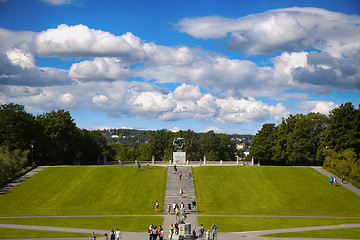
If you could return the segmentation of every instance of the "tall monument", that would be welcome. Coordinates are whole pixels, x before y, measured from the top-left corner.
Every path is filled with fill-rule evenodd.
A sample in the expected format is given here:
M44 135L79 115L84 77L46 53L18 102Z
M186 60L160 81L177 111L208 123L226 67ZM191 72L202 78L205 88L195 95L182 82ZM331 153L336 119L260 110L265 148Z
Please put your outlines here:
M184 138L180 137L173 139L173 144L175 148L178 151L174 152L173 153L173 163L177 165L185 165L186 161L186 152L181 151L183 150L185 146L185 142Z

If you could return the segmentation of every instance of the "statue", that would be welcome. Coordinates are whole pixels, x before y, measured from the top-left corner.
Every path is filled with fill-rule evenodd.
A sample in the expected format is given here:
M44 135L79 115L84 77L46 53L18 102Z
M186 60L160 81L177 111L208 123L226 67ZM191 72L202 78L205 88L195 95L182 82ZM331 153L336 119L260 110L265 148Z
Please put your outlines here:
M179 224L184 224L187 217L187 215L185 211L186 210L181 210L180 214L179 212L178 214L177 212L176 219Z
M174 146L177 150L177 152L181 152L185 146L185 142L184 138L180 137L177 138L176 137L173 141L173 144Z

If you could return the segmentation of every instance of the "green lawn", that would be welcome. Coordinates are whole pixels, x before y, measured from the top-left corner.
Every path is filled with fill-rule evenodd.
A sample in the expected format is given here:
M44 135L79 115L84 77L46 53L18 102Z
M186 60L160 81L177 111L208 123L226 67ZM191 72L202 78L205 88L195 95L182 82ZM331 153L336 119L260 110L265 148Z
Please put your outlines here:
M201 216L197 218L199 224L203 224L206 229L209 229L214 222L218 228L218 232L236 232L251 231L286 228L299 227L319 226L332 225L347 224L360 223L360 218L325 218L303 217L230 217L215 217Z
M68 215L119 215L128 214L132 215L149 214L155 214L155 209L154 204L157 199L162 207L163 206L165 193L167 169L163 167L152 167L148 170L143 168L139 173L136 166L74 166L70 167L50 167L43 170L27 180L23 182L5 194L0 195L0 216L45 216Z
M29 225L44 226L67 227L77 228L98 229L109 230L118 228L122 231L137 232L145 232L147 227L152 223L155 227L163 224L164 218L159 216L142 217L137 217L132 217L52 217L30 218L0 218L0 223L5 224L16 224Z
M60 232L50 231L34 230L20 229L0 228L0 234L1 238L5 239L22 238L46 238L53 238L74 237L91 237L91 234L79 233L74 233Z
M280 233L274 234L262 235L262 237L285 237L290 238L288 237L299 238L324 238L345 239L360 239L360 228L344 228L342 229L332 229L322 230L308 231L289 233Z
M311 168L305 167L246 167L242 166L236 167L220 167L204 166L193 168L194 183L198 205L198 210L205 214L244 215L277 215L300 216L360 216L360 197L341 186L331 187L328 178Z

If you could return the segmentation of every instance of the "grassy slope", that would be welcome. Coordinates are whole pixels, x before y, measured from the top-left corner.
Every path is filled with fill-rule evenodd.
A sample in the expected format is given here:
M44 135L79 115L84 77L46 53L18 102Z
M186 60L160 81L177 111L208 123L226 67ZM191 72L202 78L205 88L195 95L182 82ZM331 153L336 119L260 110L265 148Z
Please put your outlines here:
M289 237L296 238L324 238L345 239L360 239L360 228L345 228L343 229L330 229L324 230L308 231L289 233L279 233L275 234L263 235L265 237L284 237L291 238Z
M283 228L302 227L319 226L332 225L347 224L360 223L360 218L322 218L300 217L208 217L202 216L198 218L198 223L204 225L207 229L211 227L214 222L218 228L219 232L235 232L252 231Z
M274 215L329 216L360 216L360 197L341 186L331 187L327 177L310 168L303 167L216 167L207 166L193 168L194 181L199 211L205 214L248 215Z
M148 170L143 168L139 173L136 166L74 166L72 167L56 167L46 168L0 197L0 216L36 216L41 215L45 216L62 215L98 215L102 214L106 215L129 214L154 214L154 203L157 199L162 207L163 206L165 191L167 169L162 167L152 167Z
M20 229L16 229L0 228L0 234L1 238L6 239L26 238L36 238L43 237L52 238L73 237L91 237L91 234L79 233L72 233L62 232L48 231L34 230Z
M114 229L118 228L123 231L138 232L144 232L151 222L155 226L162 225L164 218L159 216L157 217L152 217L61 217L27 218L6 218L0 219L0 223L7 224L18 224L29 225L44 226L67 227L79 228L94 229L100 229L107 230Z

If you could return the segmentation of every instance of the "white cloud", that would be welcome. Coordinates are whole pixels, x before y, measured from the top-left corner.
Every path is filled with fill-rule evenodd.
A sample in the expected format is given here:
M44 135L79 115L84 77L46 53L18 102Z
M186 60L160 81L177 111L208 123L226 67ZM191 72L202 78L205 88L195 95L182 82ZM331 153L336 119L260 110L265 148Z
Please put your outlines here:
M214 131L216 133L221 133L225 132L224 130L216 126L210 126L206 128L201 131L201 132L205 133L210 131Z
M96 58L92 60L83 61L78 63L74 63L71 67L69 73L69 77L75 79L87 81L91 81L96 80L94 81L111 80L124 80L130 76L130 69L129 65L123 64L116 58Z
M352 50L360 47L360 32L358 26L360 23L360 16L348 15L316 8L302 8L294 7L283 9L273 10L262 13L234 19L212 16L213 17L187 18L179 21L178 27L181 32L185 32L197 38L224 38L230 33L228 40L228 47L252 55L271 53L278 50L283 51L294 51L303 50L311 47L328 52L333 56L349 55Z
M35 68L35 59L33 55L29 52L25 52L25 51L21 49L15 48L16 49L11 49L6 52L7 56L13 65L17 65L22 67L23 68Z
M308 113L309 112L319 113L323 114L328 115L331 110L339 106L339 104L335 104L334 102L330 101L318 101L316 100L312 101L308 100L304 100L296 104L297 107L304 110L304 112Z
M41 1L49 3L53 5L64 5L71 4L72 1L70 0L41 0Z

